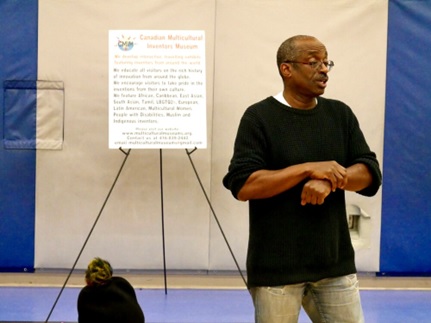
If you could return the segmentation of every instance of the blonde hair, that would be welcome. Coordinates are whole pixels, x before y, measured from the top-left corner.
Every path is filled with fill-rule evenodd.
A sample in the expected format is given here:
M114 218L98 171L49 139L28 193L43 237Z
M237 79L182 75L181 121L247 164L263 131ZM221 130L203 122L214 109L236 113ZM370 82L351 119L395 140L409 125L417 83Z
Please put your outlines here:
M112 278L113 271L111 266L109 262L100 258L96 257L89 264L87 269L85 273L85 280L88 285L100 285L104 284Z

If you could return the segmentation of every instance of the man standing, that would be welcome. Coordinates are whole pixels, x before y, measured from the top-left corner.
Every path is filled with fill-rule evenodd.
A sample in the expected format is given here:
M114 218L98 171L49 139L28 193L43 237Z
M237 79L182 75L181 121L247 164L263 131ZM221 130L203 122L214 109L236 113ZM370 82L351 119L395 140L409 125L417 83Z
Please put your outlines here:
M347 222L345 199L345 190L353 191L366 196L374 196L381 185L381 173L375 153L371 151L360 128L358 121L351 109L342 102L321 97L327 85L328 73L335 64L328 59L326 47L314 37L299 35L290 38L282 43L277 52L277 64L285 89L276 96L269 97L251 106L245 111L239 126L229 170L223 181L224 186L230 190L236 199L249 202L249 239L247 259L248 286L254 302L256 323L284 323L297 322L301 305L314 322L364 322L358 287L354 255Z

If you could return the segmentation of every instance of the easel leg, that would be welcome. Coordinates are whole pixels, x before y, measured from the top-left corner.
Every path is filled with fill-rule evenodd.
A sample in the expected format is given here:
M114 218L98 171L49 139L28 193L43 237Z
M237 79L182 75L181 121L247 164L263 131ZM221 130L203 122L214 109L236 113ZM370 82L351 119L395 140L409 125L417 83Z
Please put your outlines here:
M162 235L163 261L164 279L164 283L165 293L167 296L167 279L166 260L165 239L165 233L164 226L165 228L164 221L164 209L163 178L163 162L162 149L160 149L160 178L161 198L161 211L162 231Z
M97 223L114 188L116 184L126 162L129 156L131 149L126 152L120 146L119 150L125 154L125 157L113 183L97 216L93 225L77 257L66 279L55 301L45 321L47 323L52 315L53 311L65 288L81 256Z
M229 250L234 261L238 271L241 276L244 283L248 290L248 285L244 276L240 268L233 252L227 239L223 230L216 214L208 196L202 183L192 159L191 156L192 153L198 149L194 147L194 149L190 151L186 150L187 155L194 171L201 188L213 215L216 222L218 226L226 244Z

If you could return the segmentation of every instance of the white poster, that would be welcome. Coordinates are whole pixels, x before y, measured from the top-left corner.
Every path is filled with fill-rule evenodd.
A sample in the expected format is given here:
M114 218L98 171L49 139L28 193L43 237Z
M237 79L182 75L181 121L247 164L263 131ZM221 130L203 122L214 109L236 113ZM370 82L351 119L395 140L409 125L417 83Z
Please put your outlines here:
M109 148L135 148L140 149L159 148L206 148L207 143L206 132L205 36L203 31L187 30L109 30Z

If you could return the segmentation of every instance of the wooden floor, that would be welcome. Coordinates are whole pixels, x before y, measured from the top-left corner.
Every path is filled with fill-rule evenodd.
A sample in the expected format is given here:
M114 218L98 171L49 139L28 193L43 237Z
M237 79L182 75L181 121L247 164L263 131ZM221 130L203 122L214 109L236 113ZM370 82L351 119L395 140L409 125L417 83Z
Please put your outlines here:
M254 323L253 308L250 296L239 273L231 272L168 272L165 279L163 272L130 272L117 270L113 274L127 278L135 288L138 300L145 314L147 323ZM65 271L38 271L34 273L0 273L0 323L26 323L53 322L73 323L77 322L76 302L79 293L84 284L84 271L75 271L68 281L65 289L60 288L64 285L69 272ZM431 277L376 277L372 274L359 274L361 299L366 323L431 323ZM311 322L303 310L300 312L299 323L307 323ZM48 321L48 312L52 314Z
M245 289L245 284L240 274L236 272L202 272L198 271L182 272L178 271L170 272L166 272L166 287L176 289ZM61 287L65 282L69 273L67 270L40 270L33 273L0 273L0 286L25 286L48 287ZM431 290L431 277L377 277L373 274L361 273L358 275L361 289L368 290L390 289L395 290ZM165 287L165 277L164 273L160 271L152 272L141 272L117 271L113 274L127 278L135 288L143 288L156 289ZM80 287L84 285L84 274L82 270L77 270L72 273L67 283L67 287Z

